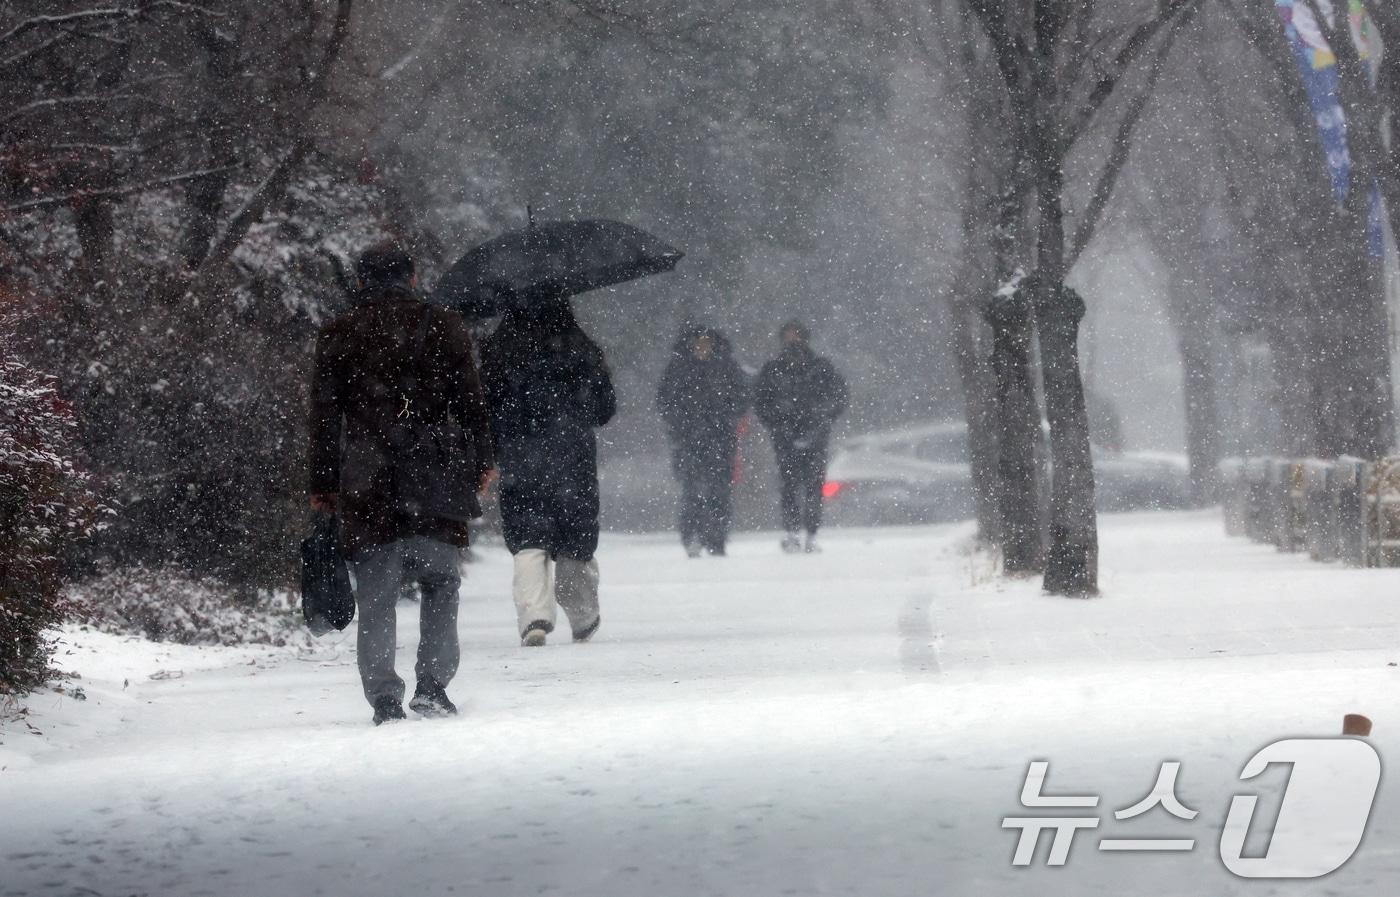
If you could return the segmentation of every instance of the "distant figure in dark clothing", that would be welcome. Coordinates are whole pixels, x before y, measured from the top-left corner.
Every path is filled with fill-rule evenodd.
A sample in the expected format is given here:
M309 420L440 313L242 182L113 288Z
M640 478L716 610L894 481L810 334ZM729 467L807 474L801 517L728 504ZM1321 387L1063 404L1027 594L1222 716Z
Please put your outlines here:
M457 625L459 549L468 543L467 522L481 514L476 495L491 479L493 462L488 417L466 325L458 313L424 304L414 293L414 260L396 247L385 245L368 250L357 262L358 293L352 310L323 327L318 340L310 407L310 504L316 511L341 514L344 546L355 575L359 620L356 652L365 695L374 708L374 724L403 718L404 681L395 673L396 602L404 583L418 582L422 592L416 690L409 707L424 716L443 716L457 712L444 690L457 671L459 652Z
M790 321L778 332L782 348L779 357L765 365L758 378L753 402L757 416L770 430L781 478L781 509L786 536L781 544L785 552L796 552L805 548L798 535L805 529L807 553L818 551L815 537L820 526L822 511L822 488L826 473L828 444L832 426L848 407L848 390L845 381L830 361L813 353L809 345L810 332L800 321Z
M724 555L731 521L731 489L738 438L737 424L749 406L747 378L733 357L730 343L720 332L709 329L693 329L681 334L658 390L657 404L673 447L673 470L682 490L679 525L682 542L691 558L699 555L703 549L714 555Z
M595 429L609 423L615 412L615 390L601 349L581 330L566 300L540 300L507 314L498 329L482 345L482 376L491 411L500 476L500 507L506 545L514 556L513 594L523 646L542 646L555 625L556 606L564 609L575 642L587 641L600 626L598 595L599 573L595 557L599 534L599 496Z

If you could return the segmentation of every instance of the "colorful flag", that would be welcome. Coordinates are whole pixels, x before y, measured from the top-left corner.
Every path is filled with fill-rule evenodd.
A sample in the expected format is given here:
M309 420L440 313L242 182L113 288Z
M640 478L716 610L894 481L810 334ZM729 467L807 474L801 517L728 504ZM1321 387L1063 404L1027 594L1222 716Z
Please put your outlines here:
M1338 203L1344 202L1350 192L1353 166L1348 147L1346 118L1340 101L1340 76L1336 56L1307 0L1275 0L1276 9L1293 50L1314 117L1325 156L1334 195ZM1378 33L1361 0L1348 0L1349 29L1360 58L1367 67L1372 89L1376 86L1383 49ZM1374 182L1370 186L1370 214L1369 237L1372 253L1379 257L1383 252L1383 231L1379 188ZM1336 9L1333 0L1317 0L1317 6L1330 28L1335 26Z

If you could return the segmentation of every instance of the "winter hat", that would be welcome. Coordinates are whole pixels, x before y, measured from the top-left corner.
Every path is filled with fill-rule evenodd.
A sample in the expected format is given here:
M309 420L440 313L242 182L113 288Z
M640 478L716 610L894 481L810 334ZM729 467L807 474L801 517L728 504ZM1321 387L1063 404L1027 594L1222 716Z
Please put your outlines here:
M362 289L368 291L394 288L409 289L415 273L415 264L413 258L395 242L387 241L375 245L364 251L356 263L356 274Z
M801 341L805 343L810 342L810 331L806 324L799 319L794 318L783 324L778 333L780 339L785 334L789 332L795 332Z

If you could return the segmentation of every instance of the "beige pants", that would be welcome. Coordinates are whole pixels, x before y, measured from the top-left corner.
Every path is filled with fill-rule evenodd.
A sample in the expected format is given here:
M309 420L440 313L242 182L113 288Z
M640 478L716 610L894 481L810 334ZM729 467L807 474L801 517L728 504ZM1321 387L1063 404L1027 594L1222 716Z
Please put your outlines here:
M580 632L592 625L599 615L598 589L599 585L599 568L596 560L582 561L566 557L551 562L548 552L542 549L523 549L514 556L513 598L517 607L518 629L523 634L532 623L542 622L546 632L553 631L557 607L562 607L573 631Z

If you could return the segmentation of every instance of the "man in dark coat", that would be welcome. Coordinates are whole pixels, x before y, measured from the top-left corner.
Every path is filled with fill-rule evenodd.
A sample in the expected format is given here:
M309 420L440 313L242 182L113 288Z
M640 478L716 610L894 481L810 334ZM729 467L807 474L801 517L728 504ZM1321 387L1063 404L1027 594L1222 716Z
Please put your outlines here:
M355 575L359 619L356 652L365 695L374 708L374 724L403 718L404 681L395 673L396 601L405 582L417 582L421 588L421 637L415 669L418 683L410 707L424 716L444 716L457 712L444 690L457 671L459 656L457 625L459 549L467 544L467 522L480 514L476 495L489 481L493 466L488 417L466 325L457 313L424 304L414 293L414 260L400 249L385 244L366 251L357 264L359 289L353 309L323 327L318 340L310 408L310 503L316 511L341 514L344 548Z
M679 524L682 541L690 557L697 557L703 548L714 555L724 555L731 519L731 488L738 436L737 425L749 405L746 375L734 359L729 341L718 331L703 328L686 331L679 339L658 390L657 404L672 443L674 473L682 488Z
M496 453L501 469L500 506L505 541L514 558L513 594L523 646L541 646L554 627L557 606L564 608L575 642L587 641L601 625L598 598L599 574L595 556L599 535L599 496L595 429L607 424L616 412L614 387L602 351L579 327L566 300L539 299L507 314L498 329L482 345L482 374L493 423Z
M790 321L780 330L781 354L762 368L755 390L754 407L758 418L769 428L781 477L781 510L786 533L782 546L785 552L804 550L798 532L806 531L805 551L817 552L815 537L820 526L828 444L832 426L848 407L848 390L845 381L830 361L815 354L809 346L810 333L800 321Z

